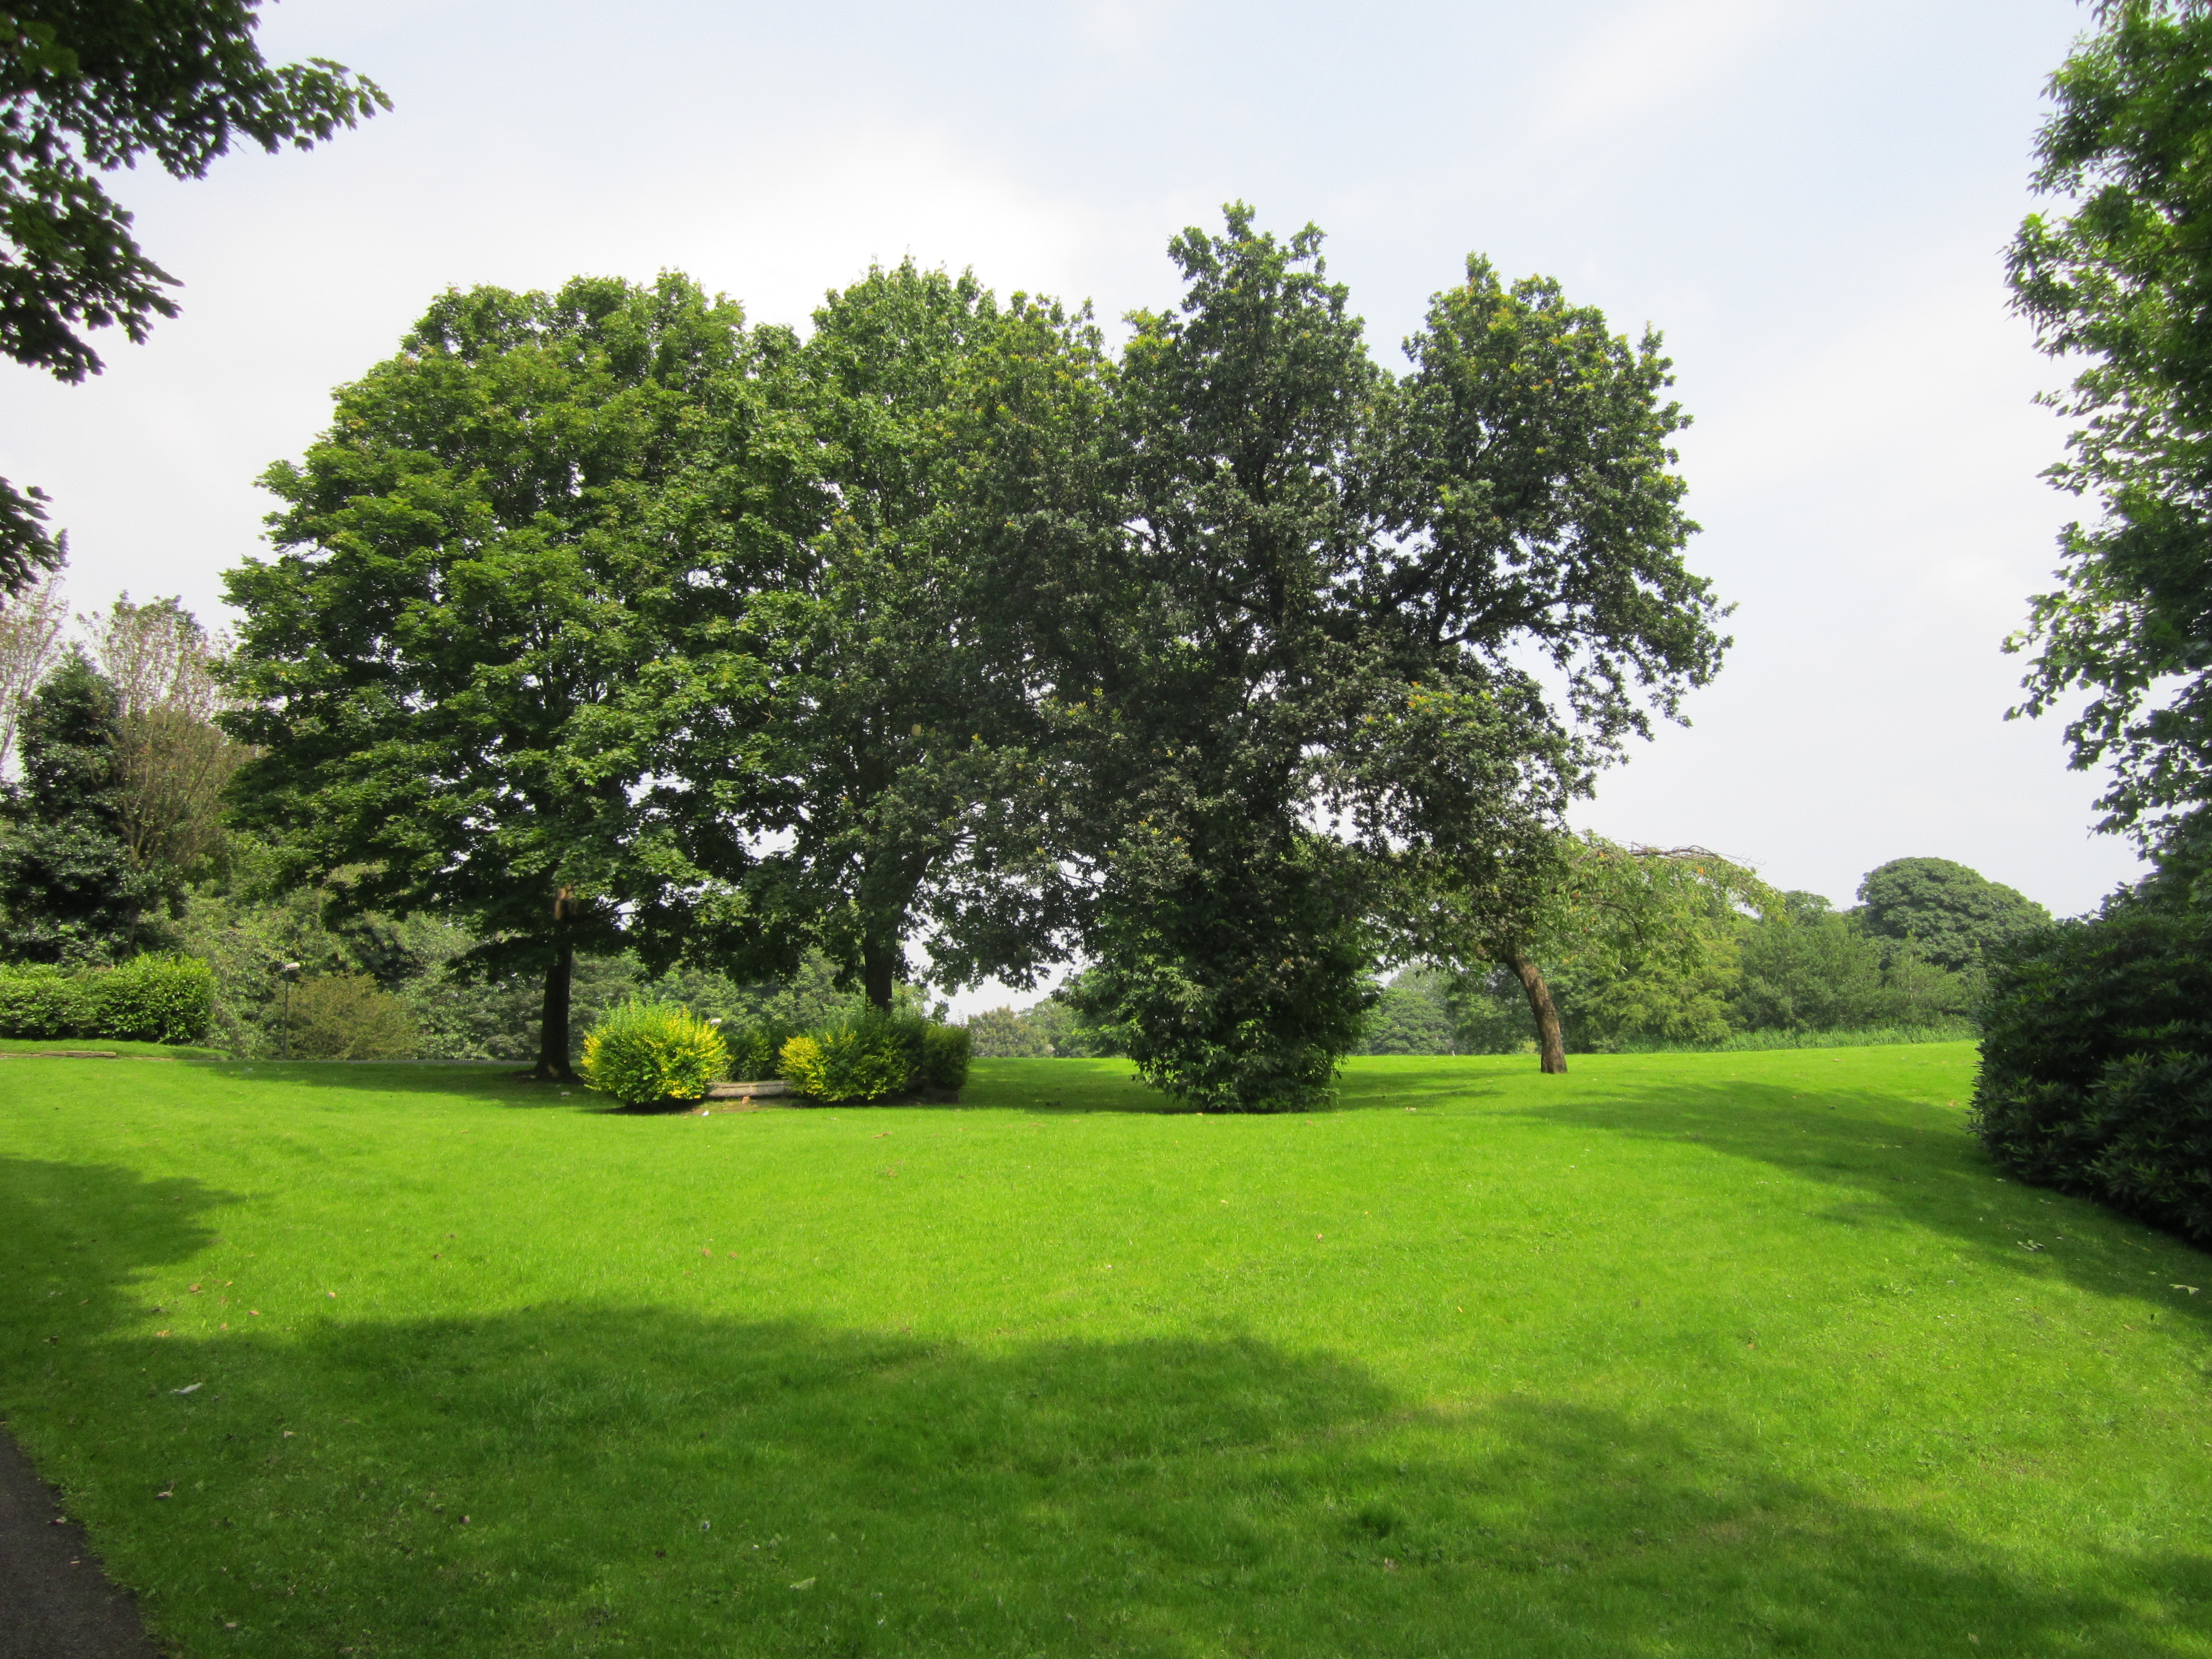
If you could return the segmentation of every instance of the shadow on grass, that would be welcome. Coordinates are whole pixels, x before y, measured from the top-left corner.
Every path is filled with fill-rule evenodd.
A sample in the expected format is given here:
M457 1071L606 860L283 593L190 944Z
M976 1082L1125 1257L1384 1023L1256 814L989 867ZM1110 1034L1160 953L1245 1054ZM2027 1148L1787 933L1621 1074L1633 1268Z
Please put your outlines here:
M1588 1095L1511 1109L1514 1115L1577 1126L1625 1139L1685 1146L1757 1163L1833 1191L1833 1198L1814 1218L1837 1228L1899 1227L1947 1236L1976 1265L2033 1279L2056 1276L2100 1295L2153 1293L2165 1316L2212 1333L2212 1305L2203 1297L2171 1291L2171 1279L2205 1272L2203 1251L2090 1201L2013 1182L1998 1175L1957 1113L1879 1090L1647 1078L1623 1079L1602 1096Z
M228 1195L109 1169L0 1162L0 1401L158 1630L181 1654L776 1654L1462 1655L1968 1652L2123 1656L2195 1653L2212 1634L2204 1560L2180 1547L2112 1551L2037 1538L2033 1556L1783 1475L1738 1427L1692 1410L1633 1416L1521 1397L1448 1413L1403 1400L1357 1364L1237 1339L1032 1342L996 1350L872 1331L574 1301L467 1317L350 1322L321 1310L281 1311L253 1334L139 1336L140 1276L204 1249Z

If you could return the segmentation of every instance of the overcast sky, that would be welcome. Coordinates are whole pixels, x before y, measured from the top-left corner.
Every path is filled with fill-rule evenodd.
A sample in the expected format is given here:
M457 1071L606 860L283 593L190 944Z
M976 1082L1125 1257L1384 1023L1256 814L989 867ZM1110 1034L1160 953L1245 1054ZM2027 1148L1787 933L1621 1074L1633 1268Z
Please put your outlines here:
M1315 222L1384 362L1474 249L1511 275L1549 273L1625 331L1663 330L1693 427L1681 449L1698 536L1690 558L1737 607L1728 665L1673 729L1607 779L1579 821L1624 840L1708 845L1846 904L1866 870L1900 855L1955 858L2065 913L2081 912L2136 869L2126 844L2090 834L2096 780L2068 771L2055 724L2003 721L2021 666L1999 649L2049 575L2068 503L2039 481L2063 430L2032 398L2062 378L2006 307L2002 252L2021 215L2045 80L2087 16L2070 0L1466 0L1454 3L722 4L636 0L618 8L514 0L284 0L262 30L270 58L333 57L380 81L396 108L309 155L234 155L189 185L143 172L115 184L153 257L182 279L182 314L140 348L112 337L105 376L73 389L5 367L7 475L46 486L71 537L75 602L173 592L213 618L223 570L259 545L262 468L299 453L326 420L330 389L378 361L441 288L682 269L766 319L800 323L823 289L907 253L1012 288L1094 301L1103 319L1176 297L1166 239L1242 197L1279 233Z

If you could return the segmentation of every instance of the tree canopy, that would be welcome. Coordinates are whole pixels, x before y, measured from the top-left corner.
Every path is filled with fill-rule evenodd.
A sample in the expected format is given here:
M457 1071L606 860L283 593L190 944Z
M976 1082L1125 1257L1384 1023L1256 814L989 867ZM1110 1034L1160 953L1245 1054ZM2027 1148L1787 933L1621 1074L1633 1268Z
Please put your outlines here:
M1089 323L1018 295L1005 306L971 278L920 270L908 261L827 296L803 344L781 330L761 330L751 378L723 384L696 465L676 491L703 618L682 657L653 671L665 737L656 764L687 782L703 836L744 843L750 860L702 950L740 978L786 970L802 948L817 947L881 1009L909 972L908 945L926 939L935 979L951 986L994 975L1018 984L1064 952L1069 919L1061 880L1036 829L1040 724L1023 663L1001 544L1040 500L1067 487L1069 432L1095 417L1099 360Z
M646 786L656 710L649 671L692 613L694 588L660 518L665 486L686 465L705 388L744 349L740 313L677 276L647 287L580 277L554 295L484 289L443 295L389 360L339 392L335 422L300 464L272 467L264 482L287 505L272 521L280 557L249 561L228 577L228 594L246 615L230 681L242 705L223 724L258 750L230 792L239 819L277 838L284 877L323 883L342 909L434 913L469 925L479 940L464 968L544 975L542 1066L548 1076L568 1076L568 984L576 950L674 949L656 926L667 902L704 869L728 873L732 851L688 846L667 791Z
M1545 280L1506 286L1480 260L1433 303L1402 378L1377 368L1310 227L1283 242L1232 206L1223 234L1192 228L1171 244L1186 289L1176 310L1139 313L1117 362L1083 313L902 264L828 296L808 336L757 328L674 276L649 290L580 279L556 295L447 295L391 360L338 394L337 421L301 465L271 470L281 558L234 573L230 594L246 612L228 729L262 749L233 790L244 817L280 836L284 866L360 911L436 911L477 931L483 969L546 968L545 1073L566 1066L557 988L575 948L689 956L747 981L787 970L811 948L884 1007L920 946L938 983L1024 978L1077 945L1091 963L1066 996L1091 1026L1115 1030L1154 1083L1203 1103L1269 1109L1314 1101L1359 1038L1376 958L1433 956L1550 857L1565 802L1719 663L1718 606L1681 557L1690 532L1668 439L1681 424L1656 335L1632 344Z
M1887 862L1866 875L1858 890L1865 932L1879 939L1913 942L1928 960L1950 972L1978 970L1987 951L2016 934L2049 926L2052 919L2046 908L1959 863L1937 858L1908 858Z
M155 317L174 317L178 308L164 290L177 281L144 253L131 231L131 216L110 197L98 176L149 155L173 178L198 179L240 137L273 153L286 143L304 149L390 105L375 84L324 59L278 66L266 64L254 39L258 0L158 0L158 3L88 4L80 0L15 0L0 16L0 72L8 98L0 115L0 353L74 384L103 366L87 331L118 325L134 343L144 341ZM59 562L60 542L47 531L45 492L0 481L0 594L14 591Z
M2093 501L2097 514L2062 532L2060 586L2035 599L2029 624L2009 645L2032 655L2022 712L2040 714L2088 694L2065 728L2075 767L2110 766L2104 828L2132 832L2154 850L2170 844L2199 816L2212 785L2212 562L2203 552L2212 532L2212 259L2207 259L2202 228L2212 213L2212 105L2203 91L2212 70L2212 9L2199 0L2112 0L2051 82L2057 107L2039 137L2037 188L2065 198L2066 210L2028 216L2010 250L2009 275L2017 307L2035 324L2047 352L2083 364L2067 394L2049 400L2077 422L2069 458L2049 473L2057 487Z

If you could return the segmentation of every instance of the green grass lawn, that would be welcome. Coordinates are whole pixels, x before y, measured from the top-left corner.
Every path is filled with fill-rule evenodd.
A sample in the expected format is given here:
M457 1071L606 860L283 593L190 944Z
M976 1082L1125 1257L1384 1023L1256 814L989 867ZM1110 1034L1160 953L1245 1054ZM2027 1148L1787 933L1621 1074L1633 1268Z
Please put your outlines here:
M1353 1060L1337 1112L1262 1119L1164 1113L1117 1061L982 1061L963 1106L630 1117L477 1067L6 1060L0 1076L0 1407L168 1646L180 1656L836 1655L2212 1655L2211 1260L2136 1224L1995 1177L1963 1129L1973 1050L1956 1046L1585 1059L1547 1079L1526 1058Z
M96 1038L44 1040L0 1038L0 1059L65 1052L106 1054L119 1058L146 1060L219 1059L226 1057L221 1049Z

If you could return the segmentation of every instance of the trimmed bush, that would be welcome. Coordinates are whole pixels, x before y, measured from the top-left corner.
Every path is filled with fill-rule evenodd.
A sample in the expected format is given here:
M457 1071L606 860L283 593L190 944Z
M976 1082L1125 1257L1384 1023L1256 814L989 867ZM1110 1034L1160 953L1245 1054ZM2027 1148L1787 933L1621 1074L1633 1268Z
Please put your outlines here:
M610 1095L626 1106L644 1106L700 1099L726 1073L730 1060L728 1048L717 1030L679 1005L630 1000L603 1014L585 1041L579 1069L588 1086Z
M2212 918L2123 899L2094 921L2064 923L1991 948L1980 1073L1972 1123L1995 1161L2022 1181L2093 1198L2173 1231L2200 1245L2212 1245Z
M193 1044L204 1041L212 1021L213 976L207 963L186 957L145 955L108 969L96 969L88 977L87 995L92 1035L124 1040L173 1044Z
M874 1102L923 1089L956 1091L966 1079L970 1042L965 1029L934 1024L911 1012L869 1011L850 1020L788 1039L781 1050L781 1073L809 1097L829 1103Z
M208 964L189 957L147 955L113 967L68 970L42 966L0 969L0 1036L40 1040L78 1037L173 1044L195 1044L204 1040L212 1020L213 981Z
M791 1039L781 1054L786 1076L810 1097L832 1103L880 1101L910 1089L918 1059L897 1016L876 1014Z
M932 1090L955 1093L964 1085L968 1075L972 1048L970 1032L964 1027L931 1023L924 1028L919 1077L922 1085Z

